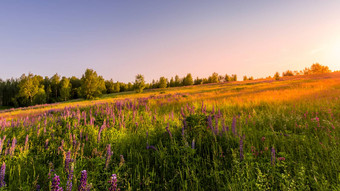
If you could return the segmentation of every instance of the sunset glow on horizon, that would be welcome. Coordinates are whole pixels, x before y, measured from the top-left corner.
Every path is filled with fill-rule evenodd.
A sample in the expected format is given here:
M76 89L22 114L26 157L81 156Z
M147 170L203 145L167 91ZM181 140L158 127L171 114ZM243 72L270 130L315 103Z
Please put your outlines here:
M137 74L143 74L147 82L162 76L170 78L177 74L181 77L191 72L194 77L207 77L214 72L221 74L237 74L239 80L245 75L257 78L272 76L276 71L281 73L287 70L302 70L316 62L329 67L332 71L340 70L340 1L334 1L236 1L232 2L218 1L211 2L205 1L186 2L180 1L123 1L119 2L105 1L98 2L84 1L73 2L63 1L53 2L45 1L25 2L0 2L0 79L17 78L22 74L30 72L44 76L51 76L56 73L69 77L74 76L81 77L86 68L92 68L105 78L123 82L132 82Z

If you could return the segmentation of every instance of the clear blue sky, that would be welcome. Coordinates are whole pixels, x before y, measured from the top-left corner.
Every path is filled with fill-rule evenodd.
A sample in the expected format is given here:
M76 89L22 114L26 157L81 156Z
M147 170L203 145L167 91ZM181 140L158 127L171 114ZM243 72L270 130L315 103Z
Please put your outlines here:
M81 77L86 68L92 68L105 78L126 82L133 81L137 73L143 74L148 82L161 76L170 77L177 74L183 76L190 71L194 76L205 77L216 71L220 74L238 74L239 78L244 75L252 75L256 77L265 77L277 71L300 70L316 62L329 66L333 70L340 70L340 1L238 1L161 1L157 0L149 1L62 1L8 1L0 1L0 78L20 77L21 74L30 72L44 76L51 76L56 73L65 76L73 76Z

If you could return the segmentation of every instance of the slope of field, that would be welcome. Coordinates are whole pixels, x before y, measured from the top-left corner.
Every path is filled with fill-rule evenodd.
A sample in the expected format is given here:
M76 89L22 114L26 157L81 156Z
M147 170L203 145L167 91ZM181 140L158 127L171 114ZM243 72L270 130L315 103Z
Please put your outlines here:
M340 190L340 148L339 144L340 128L340 72L318 75L289 77L279 80L263 80L213 84L147 91L141 94L130 93L105 95L102 99L89 101L79 100L69 102L7 110L0 112L0 150L2 167L6 167L0 174L0 187L5 190L47 190L62 187L66 190L114 190L118 187L122 190Z

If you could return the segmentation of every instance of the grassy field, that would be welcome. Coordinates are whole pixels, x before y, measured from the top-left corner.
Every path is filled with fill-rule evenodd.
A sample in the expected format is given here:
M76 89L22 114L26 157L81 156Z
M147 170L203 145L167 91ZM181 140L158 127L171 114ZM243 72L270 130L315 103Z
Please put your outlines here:
M141 94L130 92L106 95L100 99L88 101L82 100L24 108L4 110L0 113L0 151L1 157L0 190L58 190L60 186L65 190L149 190L340 190L340 72L327 74L289 77L279 80L263 80L213 84L156 90L148 90Z

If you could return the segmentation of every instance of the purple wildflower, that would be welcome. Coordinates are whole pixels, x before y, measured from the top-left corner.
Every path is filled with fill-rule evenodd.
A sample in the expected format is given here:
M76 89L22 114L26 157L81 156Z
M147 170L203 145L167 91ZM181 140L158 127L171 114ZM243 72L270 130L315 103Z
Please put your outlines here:
M14 136L12 143L9 154L12 156L13 156L15 149L16 143L16 139Z
M275 149L276 148L272 147L271 152L271 164L274 165L275 165Z
M107 156L105 164L105 169L107 169L112 155L113 154L111 150L111 145L110 143L107 147Z
M207 119L208 125L208 127L212 130L213 130L212 119L213 118L209 115Z
M101 137L101 133L105 127L104 123L99 130L97 140L98 143L100 143Z
M27 133L25 141L25 147L24 145L25 150L28 150L28 143L29 135Z
M61 187L59 187L60 181L59 175L58 177L55 173L53 180L52 181L51 191L63 191L63 188Z
M4 161L1 167L0 174L0 188L5 186L6 184L5 180L4 182L5 177L5 173L6 165Z
M112 174L112 175L109 181L108 181L110 185L109 190L110 191L117 191L121 190L118 188L117 190L117 175L116 174Z
M243 160L244 159L243 146L243 140L244 139L240 138L240 160Z
M6 137L6 134L3 138L2 140L0 137L0 156L1 154Z
M166 129L170 137L171 139L172 137L172 135L170 130L169 129L169 124L168 122Z
M48 149L49 139L46 139L45 144L45 150L47 150Z
M79 184L78 191L85 191L89 190L87 186L87 171L85 170L84 169L81 173L80 186Z
M184 119L185 117L185 116L183 108L181 108L181 115Z
M219 118L215 117L215 134L219 133L218 132L218 119Z
M72 166L70 166L73 161L73 159L71 157L71 151L69 151L66 153L65 164L65 169L67 176L70 174L70 167Z
M72 181L74 169L74 165L72 163L68 172L67 182L66 187L66 191L71 191L72 189Z
M236 134L236 118L234 115L232 123L232 132L235 136Z

